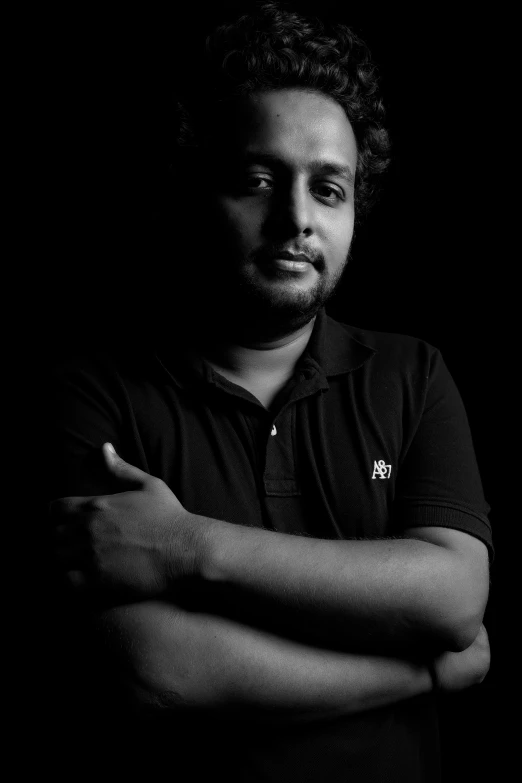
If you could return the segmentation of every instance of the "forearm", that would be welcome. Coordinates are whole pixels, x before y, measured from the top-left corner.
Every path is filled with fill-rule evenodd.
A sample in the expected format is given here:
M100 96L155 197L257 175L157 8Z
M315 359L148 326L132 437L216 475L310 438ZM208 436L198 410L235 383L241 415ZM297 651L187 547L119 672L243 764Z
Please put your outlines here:
M165 483L109 454L105 449L107 465L130 490L99 497L58 499L52 504L62 544L62 565L68 572L89 562L92 582L111 587L128 596L169 596L171 590L178 592L185 577L196 582L213 601L216 592L224 596L220 606L210 608L210 613L237 612L231 617L301 641L354 652L364 651L403 657L428 651L462 650L472 642L479 629L487 596L487 552L484 543L470 544L458 536L473 540L472 536L454 530L452 537L442 528L431 530L428 536L414 527L408 538L372 540L318 540L229 523L188 512ZM76 519L82 524L69 524Z
M333 541L299 537L209 520L207 554L201 569L209 594L221 590L226 596L226 603L247 606L265 617L276 618L287 631L306 634L304 638L348 649L361 649L396 654L431 648L437 650L465 648L474 638L462 638L462 628L466 628L466 618L459 616L459 603L454 596L469 591L466 574L462 572L459 561L449 549L416 539L401 539Z
M315 719L358 712L397 702L431 690L430 672L424 665L393 658L357 655L309 647L220 617L184 611L161 602L143 602L108 610L101 619L107 631L118 638L134 676L134 689L146 703L178 710L186 708L216 708L233 714L238 711L246 717L292 720Z

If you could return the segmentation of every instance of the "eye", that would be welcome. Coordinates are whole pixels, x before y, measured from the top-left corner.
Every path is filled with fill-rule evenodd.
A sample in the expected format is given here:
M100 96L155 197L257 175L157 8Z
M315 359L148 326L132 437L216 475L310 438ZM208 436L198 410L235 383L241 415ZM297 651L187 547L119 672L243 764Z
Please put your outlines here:
M265 175L257 174L252 174L246 176L246 185L249 191L255 191L266 190L271 188L273 184L271 180Z
M326 183L322 183L316 186L315 185L315 190L322 199L329 202L344 201L344 194L341 190L330 185Z

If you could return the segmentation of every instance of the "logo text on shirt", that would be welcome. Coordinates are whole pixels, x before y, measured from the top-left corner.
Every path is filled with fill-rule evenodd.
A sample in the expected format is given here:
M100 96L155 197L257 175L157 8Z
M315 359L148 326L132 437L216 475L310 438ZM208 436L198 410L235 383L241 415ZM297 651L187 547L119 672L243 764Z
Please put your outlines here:
M374 467L373 471L372 480L377 478L382 479L390 478L391 472L391 464L385 464L384 460L374 461Z

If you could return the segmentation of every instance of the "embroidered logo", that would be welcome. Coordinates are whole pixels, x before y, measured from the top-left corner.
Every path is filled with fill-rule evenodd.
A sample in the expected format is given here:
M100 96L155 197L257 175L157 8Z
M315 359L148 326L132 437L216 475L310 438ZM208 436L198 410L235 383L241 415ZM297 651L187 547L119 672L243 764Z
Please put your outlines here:
M391 472L391 464L386 465L383 459L378 461L374 461L374 467L373 471L372 480L377 478L382 479L390 478Z

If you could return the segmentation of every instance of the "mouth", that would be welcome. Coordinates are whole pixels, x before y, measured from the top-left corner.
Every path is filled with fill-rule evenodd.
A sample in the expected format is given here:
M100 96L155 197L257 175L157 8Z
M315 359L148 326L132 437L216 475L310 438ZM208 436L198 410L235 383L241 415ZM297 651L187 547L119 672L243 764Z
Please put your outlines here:
M310 257L302 253L298 254L294 254L287 251L282 251L284 252L277 253L273 255L273 259L279 260L277 259L287 260L291 262L304 263L312 263Z
M290 259L279 257L272 259L270 262L271 266L284 271L303 272L307 271L311 267L311 263L307 260L302 260L297 257Z
M306 272L313 267L313 263L310 257L304 253L295 254L288 251L282 251L273 253L266 257L266 264L275 269L300 273Z

